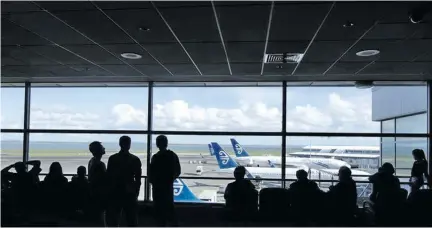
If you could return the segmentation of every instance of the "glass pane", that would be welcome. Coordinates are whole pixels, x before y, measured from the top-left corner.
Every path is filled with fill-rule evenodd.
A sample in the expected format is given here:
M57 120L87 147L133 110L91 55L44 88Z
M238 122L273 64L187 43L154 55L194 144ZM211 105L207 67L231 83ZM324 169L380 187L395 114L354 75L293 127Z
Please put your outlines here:
M97 87L91 88L73 87L75 88L32 88L31 117L30 127L36 129L97 129L118 130L122 129L141 130L147 130L147 101L148 89L145 87L137 87L129 88L115 87L101 88Z
M417 149L422 149L425 153L426 156L428 156L427 138L402 138L398 137L396 140L396 174L399 176L410 176L412 167L414 160L412 156L412 150Z
M2 169L19 161L23 161L23 134L19 133L1 133L0 156L1 154L1 169ZM11 169L12 172L15 172L15 169Z
M252 181L258 189L269 187L280 187L281 170L280 166L281 150L281 137L255 136L197 136L175 135L168 135L169 143L168 148L176 152L179 157L182 169L181 180L185 183L178 183L181 188L190 190L196 198L206 202L224 202L223 194L228 183L234 180L190 179L186 179L189 177L215 178L220 177L233 178L233 170L238 165L244 165L250 174L246 177L257 179ZM152 145L152 155L158 151L156 145ZM274 179L276 180L259 180L264 178ZM188 196L193 198L192 193ZM185 188L185 184L189 187Z
M395 138L393 137L384 137L381 139L382 155L382 160L381 164L386 163L386 162L391 163L394 167L396 163L396 151Z
M25 92L24 88L0 88L1 94L1 102L0 121L1 121L0 125L2 129L23 129L24 111L24 102Z
M427 86L385 86L379 87L379 86L374 88L372 94L372 117L374 121L380 121L390 119L396 119L396 133L426 133L427 120L426 116L427 110ZM419 113L425 113L420 115Z
M382 133L396 133L395 130L395 119L389 119L391 120L386 120L381 122L382 129Z
M287 96L287 123L286 127L288 132L357 132L380 133L380 122L372 120L372 92L368 89L359 89L352 87L288 87Z
M427 133L427 117L426 113L421 113L423 114L420 114L409 116L398 118L396 120L396 133Z
M153 113L154 117L153 128L157 130L205 131L281 131L282 89L279 87L255 87L251 88L245 87L184 87L180 88L168 87L156 87L154 90L154 98Z

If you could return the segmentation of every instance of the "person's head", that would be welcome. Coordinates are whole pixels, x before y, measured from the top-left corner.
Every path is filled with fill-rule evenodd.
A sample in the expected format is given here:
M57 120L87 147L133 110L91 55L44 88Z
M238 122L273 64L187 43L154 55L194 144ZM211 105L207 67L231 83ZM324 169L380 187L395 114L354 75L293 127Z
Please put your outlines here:
M418 161L425 160L426 160L426 157L424 151L421 149L414 149L412 152L412 153L414 160Z
M346 167L347 166L344 166L340 167L338 174L340 182L341 181L347 180L351 179L352 172L351 172L350 168Z
M24 173L26 172L26 168L24 163L22 162L16 162L14 166L17 173L22 174L20 173Z
M94 157L101 158L105 153L105 149L103 145L99 141L95 141L89 144L89 150L92 154Z
M131 138L128 136L121 136L119 140L119 145L122 151L129 151L131 147Z
M246 168L243 166L237 166L234 171L234 176L236 180L240 180L244 179L246 172Z
M77 176L80 178L85 178L86 174L86 167L82 166L79 166L77 169Z
M50 165L49 170L49 175L54 176L59 176L63 175L62 168L62 167L59 162L54 162Z
M160 149L166 149L168 146L168 140L166 136L164 135L159 135L158 137L157 135L156 142L156 146Z
M308 178L308 174L305 170L301 169L296 172L296 176L299 181L307 180Z
M381 168L381 172L385 173L386 174L393 175L395 172L395 170L392 164L387 162L383 164Z

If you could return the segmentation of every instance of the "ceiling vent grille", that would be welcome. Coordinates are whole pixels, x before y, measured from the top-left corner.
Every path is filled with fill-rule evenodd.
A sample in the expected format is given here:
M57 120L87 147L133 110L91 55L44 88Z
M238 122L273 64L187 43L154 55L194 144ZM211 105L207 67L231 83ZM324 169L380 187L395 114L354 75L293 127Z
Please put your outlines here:
M264 63L275 63L279 64L284 63L299 63L302 59L304 55L303 53L284 53L282 54L265 54L264 57Z

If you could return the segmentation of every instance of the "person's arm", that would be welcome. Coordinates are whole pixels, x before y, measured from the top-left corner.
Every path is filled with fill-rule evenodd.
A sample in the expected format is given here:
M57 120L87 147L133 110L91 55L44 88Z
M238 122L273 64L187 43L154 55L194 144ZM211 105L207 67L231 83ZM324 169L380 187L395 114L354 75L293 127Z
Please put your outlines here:
M30 173L35 177L33 178L38 178L40 173L43 170L40 168L41 162L40 160L31 160L33 161L29 161L25 164L31 165L33 166L31 170L28 172Z
M15 164L12 164L8 166L1 170L1 175L3 176L4 174L11 173L8 171L11 171L9 170L15 166Z
M175 179L179 177L181 173L181 168L178 156L174 153L175 157L174 155L174 165L175 169L174 178Z
M231 184L228 184L225 190L224 195L224 199L227 200L229 199L231 192Z
M136 197L140 196L139 195L140 188L141 184L142 166L142 164L139 158L137 156L137 159L135 171L134 175L136 188Z

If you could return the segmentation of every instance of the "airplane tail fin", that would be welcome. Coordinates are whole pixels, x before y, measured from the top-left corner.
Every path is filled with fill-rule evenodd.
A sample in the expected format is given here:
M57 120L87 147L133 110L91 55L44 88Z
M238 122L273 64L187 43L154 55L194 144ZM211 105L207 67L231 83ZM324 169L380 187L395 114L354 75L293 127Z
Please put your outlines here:
M236 139L232 138L230 140L234 151L237 158L238 157L248 157L249 155L243 147L238 143Z
M268 159L268 163L271 168L276 168L276 166L269 160Z
M215 154L211 144L208 144L209 152L210 152L210 156L214 156Z
M200 202L201 200L197 198L194 194L184 182L179 178L177 178L174 182L173 186L174 190L174 201L179 202Z
M220 169L224 169L233 168L237 167L237 163L224 151L218 143L214 142L212 142L211 145L213 149Z

